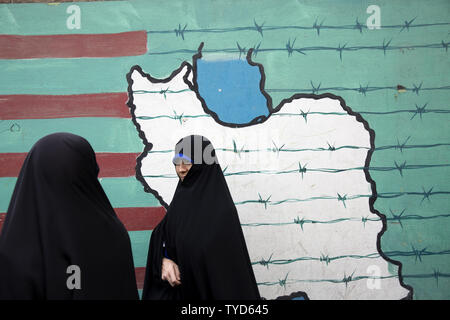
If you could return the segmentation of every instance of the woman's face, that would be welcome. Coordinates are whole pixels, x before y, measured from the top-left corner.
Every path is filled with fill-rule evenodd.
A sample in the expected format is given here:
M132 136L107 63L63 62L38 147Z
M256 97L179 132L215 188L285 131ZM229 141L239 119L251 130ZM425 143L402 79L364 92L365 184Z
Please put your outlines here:
M175 169L178 176L181 180L182 182L192 166L192 163L181 161L180 163L175 165Z

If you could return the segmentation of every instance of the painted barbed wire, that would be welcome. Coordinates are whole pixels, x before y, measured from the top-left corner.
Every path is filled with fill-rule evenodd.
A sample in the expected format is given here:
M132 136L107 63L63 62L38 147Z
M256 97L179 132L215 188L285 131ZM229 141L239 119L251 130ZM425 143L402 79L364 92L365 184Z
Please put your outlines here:
M251 199L235 202L235 206L253 203L263 203L265 208L269 205L279 205L285 203L291 203L318 200L334 200L341 201L345 207L345 201L362 198L369 198L374 196L372 194L346 195L348 194L342 195L338 193L336 196L332 196L326 195L300 199L301 198L292 198L277 200L270 200L271 194L266 199L262 199L261 195L258 192L259 198L257 199ZM433 191L434 187L429 188L427 192L423 186L422 188L422 192L411 191L395 192L378 192L376 197L390 199L405 196L422 196L421 203L425 200L431 201L429 197L436 195L446 195L450 194L450 191ZM304 167L302 171L298 169L292 170L284 170L280 171L274 170L255 170L236 172L232 173L226 172L227 166L224 170L224 176L239 175L270 174L291 174L297 172L303 175L306 171ZM365 169L381 171L381 172L386 171L398 170L398 167L356 167L358 168L336 169L328 169L324 168L316 169L308 169L307 171L313 171L327 173L336 173L353 170L363 170ZM450 164L440 164L436 165L416 165L402 166L402 170L415 169L446 167L450 166ZM166 174L148 175L143 175L143 178L166 178L173 179L177 178L177 174Z
M432 148L450 146L450 143L416 144L407 144L411 137L409 136L402 142L397 137L397 144L375 147L373 151L378 151L394 149L403 152L404 149L409 149ZM300 117L307 123L308 116L348 116L348 113L342 112L324 112L304 111L299 108L299 113L289 113L279 112L273 113L269 116L278 117ZM421 118L423 113L449 114L450 110L441 109L417 110L405 110L383 111L375 112L365 111L358 112L358 113L368 115L381 115L379 116L403 113L414 113L410 120L412 120L420 111L420 116ZM328 147L308 148L301 148L293 149L276 147L276 152L291 152L314 151L334 151L342 149L369 149L369 147L354 146L350 145L337 147L335 146L328 145ZM183 119L210 118L212 117L207 114L196 115L178 114L173 110L174 115L138 116L135 118L142 120L154 120L166 118L178 121L181 125ZM218 150L228 152L243 153L247 153L265 151L273 151L275 148L260 149L250 149L243 146L238 148L236 140L233 140L233 148L228 148L220 147L215 149ZM150 150L149 153L169 153L174 150Z
M424 145L406 145L406 142L400 143L399 140L397 145L385 146L376 147L374 151L380 151L393 149L398 150L402 153L404 148L405 149L409 149L428 148L434 148L439 147L450 146L450 144L448 143L440 143Z
M182 23L179 23L175 29L169 30L148 30L147 34L159 34L166 35L175 34L176 37L185 40L185 33L233 33L237 32L250 31L258 33L263 38L265 32L285 30L292 30L296 31L300 30L305 31L314 31L320 37L320 30L343 30L356 31L361 34L364 30L368 30L367 26L359 22L358 17L353 24L341 25L324 25L325 19L322 19L322 22L318 23L319 18L317 18L312 25L287 25L273 26L265 25L265 21L259 24L254 18L253 25L238 27L214 28L207 28L187 29L188 24L186 22L182 28ZM450 22L419 23L413 24L417 17L414 18L409 20L406 20L400 24L384 25L383 24L382 29L399 29L399 33L405 30L409 31L410 28L421 28L441 26L445 26L450 25Z
M399 165L395 160L394 162L395 166L389 167L375 167L371 166L367 167L341 168L342 169L332 168L310 168L302 167L300 162L299 165L299 169L285 170L249 170L245 171L227 172L223 174L226 176L235 176L255 174L279 175L282 174L290 174L299 172L303 174L307 172L335 173L347 172L348 171L358 171L362 170L377 171L385 172L386 171L399 171L400 175L403 176L403 170L413 170L431 168L435 168L450 167L450 164L431 164L411 165L407 165L406 161Z
M442 109L429 109L425 110L427 103L420 107L416 105L416 110L410 109L406 109L387 111L358 111L358 107L354 107L353 110L361 115L372 116L379 116L399 114L405 113L408 114L412 114L409 120L413 120L418 114L422 121L422 115L427 113L432 114L450 114L450 110ZM301 109L299 113L287 113L279 112L271 114L271 116L279 117L283 117L287 116L296 117L294 116L302 117L305 121L307 123L308 116L320 115L323 116L348 116L348 113L338 112L321 112L307 111L307 113Z
M176 114L175 110L173 115L167 115L147 116L136 116L136 119L143 120L152 120L166 118L174 120L181 122L185 119L207 118L211 118L211 116L207 114L195 115Z
M406 209L404 209L399 213L401 214L396 214L390 209L388 210L391 212L392 217L386 217L387 222L395 223L399 224L402 229L403 227L402 221L405 220L430 220L435 219L446 218L450 217L450 214L442 214L427 216L423 216L415 214L405 215L403 215Z
M352 171L361 171L365 170L381 172L396 171L403 177L403 170L414 170L450 167L450 164L409 164L405 161L399 164L394 160L394 166L387 166L383 167L379 166L365 166L349 168L316 168L306 167L306 164L302 166L301 162L298 163L298 168L287 170L248 170L231 172L227 171L227 166L223 170L224 176L240 176L260 174L267 175L278 175L300 173L303 179L304 174L312 172L327 173L338 173ZM282 149L268 148L260 150L242 150L243 146L240 150L234 149L220 148L216 148L216 151L230 151L239 154L243 152L259 152L263 151L278 152L278 153L282 151L287 152L312 151L337 151L341 149L370 149L366 147L348 146L343 146L337 147L329 145L329 147L309 149ZM166 177L173 178L175 175L167 174L161 174L159 175L145 175L142 177L157 177L161 178ZM171 150L167 150L163 151L155 151L153 152L166 153L172 152ZM338 194L338 198L343 201L346 200L342 196Z
M295 263L300 262L309 261L324 262L327 267L330 264L334 261L345 259L378 259L383 257L377 252L363 255L353 254L340 255L336 256L332 256L326 255L322 253L319 257L309 257L309 256L287 259L273 259L273 252L267 260L263 258L257 261L252 261L251 264L255 266L260 265L270 269L270 265L286 265ZM425 248L418 250L411 244L412 251L383 251L384 255L391 258L407 257L411 257L415 259L415 262L422 262L422 257L429 256L433 256L450 255L450 250L433 251L429 251Z
M419 107L415 103L416 109L404 109L388 111L357 111L359 107L353 107L353 110L363 115L388 115L404 113L414 114L410 119L411 121L418 113L421 119L423 114L427 113L444 114L449 114L450 110L444 109L429 109L425 110L428 104L428 102L421 107ZM299 108L299 113L287 112L276 112L271 114L271 116L278 117L302 117L307 123L307 117L315 115L332 116L348 116L348 113L344 112L329 112L305 111ZM143 120L151 120L171 116L165 115L159 115L155 116L139 116L135 118ZM192 117L196 118L201 117L211 117L207 114L202 115L182 115L185 117ZM172 111L176 114L175 110ZM450 89L450 86L447 88Z
M258 199L251 199L235 202L235 206L258 203L263 203L265 208L270 205L272 206L279 205L286 203L295 203L313 201L320 200L324 200L349 201L362 198L370 198L374 196L371 194L366 194L350 195L346 194L342 196L338 194L335 196L325 195L321 196L317 196L306 198L291 198L276 200L272 200L268 199L264 200L260 198ZM421 203L426 199L431 202L430 197L436 195L449 195L450 191L432 191L434 188L430 188L427 192L423 187L423 192L406 191L408 192L381 192L377 193L377 198L385 198L389 199L401 197L406 196L422 196Z
M401 141L397 136L397 144L380 146L374 148L374 151L397 150L403 153L403 149L423 149L445 147L450 146L450 143L417 144L406 144L411 140L411 136L408 136ZM216 150L226 152L233 152L238 154L265 151L270 151L272 148L260 149L249 149L242 145L242 147L238 147L238 143L233 138L233 148L218 147ZM180 120L180 118L197 118L210 117L210 115L177 115L174 111L174 115L143 116L136 117L139 119L146 120L151 120L163 118L167 118L175 120ZM278 149L278 152L294 152L317 151L330 151L330 147L319 147L315 148L300 148L294 149L292 148L288 149L284 148ZM301 112L297 114L293 113L275 113L271 116L302 116L307 122L307 113L304 113L301 109ZM370 147L349 145L345 146L334 147L334 151L342 149L365 149L369 151ZM175 151L173 149L161 150L153 149L148 152L151 153L170 153ZM345 113L332 113L312 112L309 114L320 115L348 115ZM411 112L408 110L401 110L397 112ZM300 169L306 172L306 168L302 168L300 163Z
M347 217L329 220L314 220L297 217L290 221L273 223L267 222L241 223L241 227L264 227L268 226L275 227L281 227L289 225L299 225L303 231L304 229L304 224L333 224L345 222L357 222L365 224L367 222L378 222L384 220L379 217L370 217ZM405 208L401 213L397 215L390 209L392 217L388 217L384 215L386 217L384 218L388 223L392 223L399 224L403 229L402 221L413 220L429 220L445 218L450 218L450 214L442 214L427 216L423 216L415 214L403 215Z
M393 86L369 86L367 85L364 87L360 85L359 87L342 87L338 86L332 87L322 87L320 82L317 86L310 80L311 88L266 88L265 91L269 93L309 93L318 94L319 92L346 91L360 93L365 96L367 93L372 92L387 90L398 92L398 88L397 85ZM408 92L415 93L419 96L419 92L424 91L450 90L450 86L432 87L426 87L416 86L414 83L412 87L404 87L404 93ZM418 107L416 104L416 108ZM446 111L448 110L442 109ZM415 112L416 110L412 110Z
M421 44L415 44L396 46L391 45L392 39L388 41L384 40L382 45L362 46L347 46L347 44L341 46L341 43L337 46L315 46L296 48L294 47L295 39L291 44L291 40L289 37L284 47L272 48L261 48L259 47L257 51L253 51L252 54L257 54L267 52L286 52L288 57L288 58L292 57L294 52L304 55L306 55L310 52L323 51L327 51L338 52L341 62L342 60L342 51L350 51L354 52L367 50L382 51L385 56L387 51L391 51L409 49L444 49L448 53L448 46L450 43L443 40L439 43ZM149 51L147 55L159 55L182 54L189 54L193 55L198 53L198 48L193 49L180 49L164 51ZM202 49L202 53L231 53L233 54L238 53L243 54L241 46L237 43L237 47L229 48Z
M192 91L189 89L175 90L171 90L168 88L164 89L162 89L154 91L150 90L140 90L132 91L134 95L135 94L162 94L166 99L167 95L168 94L172 94L188 92Z
M398 170L402 176L404 170L450 167L450 164L434 164L406 165L406 161L399 166L394 160L395 166L391 167L365 167L343 168L339 169L335 168L310 168L302 167L299 161L299 169L283 170L251 170L232 172L228 172L226 166L223 170L224 176L236 176L262 174L273 175L299 173L303 176L307 172L334 173L339 173L349 171L359 171L364 170L385 172ZM387 192L377 193L378 198L394 198L406 195L419 195L423 196L422 203L426 198L429 202L432 195L437 195L450 194L448 191L434 191L432 186L427 192L423 186L423 192L415 192L411 191L407 192ZM365 197L370 197L373 195L355 195L351 196L343 195L343 196L338 193L337 197L327 196L314 197L303 199L286 199L273 202L273 204L280 204L286 202L297 202L315 200L319 199L326 200L336 199L343 202L345 207L345 201ZM176 174L159 174L157 175L143 175L144 178L176 178ZM264 202L265 205L270 202L268 199L263 201L260 194L258 200L247 200L234 203L238 205L255 202Z
M382 146L374 148L374 151L382 151L394 149L403 152L404 149L414 149L446 147L450 147L450 143L421 144L414 145L412 144L407 145L405 140L401 143L399 142L395 145L390 145ZM319 151L330 151L329 148L321 147L317 148L311 148L289 149L284 149L278 151L282 152L290 152ZM256 149L244 149L244 145L242 148L236 150L229 148L216 148L216 150L228 152L243 153L259 152L262 150ZM369 147L353 146L342 146L335 148L336 150L343 149L362 149L369 150ZM147 152L150 153L172 153L175 151L170 149L164 150L155 150L153 149ZM300 167L304 174L307 169L306 167ZM174 116L165 116L163 117L174 119ZM196 117L195 115L190 117Z
M257 284L260 286L280 286L285 287L289 285L300 283L315 283L328 282L336 284L344 284L347 286L348 283L356 281L372 279L386 280L387 279L394 279L398 278L398 275L377 276L367 275L355 276L354 274L347 276L344 274L342 278L334 279L289 279L288 281L286 277L284 282L280 283L281 280L275 281L258 282ZM402 278L407 279L427 279L431 278L436 280L437 287L439 278L450 278L450 273L445 273L441 272L437 269L434 269L433 273L415 274L406 274L402 273Z

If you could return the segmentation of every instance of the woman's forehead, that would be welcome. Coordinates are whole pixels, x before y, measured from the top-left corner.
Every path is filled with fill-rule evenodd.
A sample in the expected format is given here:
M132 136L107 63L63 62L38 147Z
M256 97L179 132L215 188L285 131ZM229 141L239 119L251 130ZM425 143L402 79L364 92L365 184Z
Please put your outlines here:
M183 163L186 164L192 164L193 162L191 158L181 153L177 153L173 158L172 161L175 165Z

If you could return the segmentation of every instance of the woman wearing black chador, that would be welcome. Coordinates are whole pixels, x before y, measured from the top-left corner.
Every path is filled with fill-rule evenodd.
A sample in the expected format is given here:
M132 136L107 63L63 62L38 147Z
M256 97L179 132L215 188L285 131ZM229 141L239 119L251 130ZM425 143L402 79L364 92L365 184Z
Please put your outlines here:
M259 300L260 297L240 223L238 214L211 142L202 136L192 135L180 140L176 146L173 161L179 180L175 193L165 216L152 233L149 250L143 294L143 299L156 300Z
M115 299L126 300L139 298L136 283L130 240L126 230L114 211L97 178L99 171L94 152L89 143L82 137L68 133L55 133L42 138L34 145L23 163L10 203L3 228L0 235L0 299L82 299Z

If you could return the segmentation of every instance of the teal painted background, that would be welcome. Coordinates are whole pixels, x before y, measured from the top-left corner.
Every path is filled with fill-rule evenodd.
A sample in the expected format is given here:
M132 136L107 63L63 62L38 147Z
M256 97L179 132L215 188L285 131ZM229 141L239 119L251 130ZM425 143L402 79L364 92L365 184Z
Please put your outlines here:
M0 60L0 94L67 94L113 92L127 92L126 75L133 65L139 65L155 78L165 78L184 61L192 62L192 58L201 42L205 43L202 53L246 54L237 48L255 48L252 60L265 66L265 89L272 96L274 106L296 93L331 93L342 97L347 105L364 117L376 134L370 172L380 195L374 207L387 216L387 230L381 239L382 249L387 256L402 263L404 283L414 288L414 299L450 299L450 220L449 203L450 185L449 78L450 4L448 0L424 1L356 1L268 1L136 1L76 3L82 9L81 30L66 29L67 4L54 5L38 4L0 5L0 33L27 35L40 34L111 33L145 29L148 34L148 53L142 56L111 58ZM124 119L98 118L73 118L44 120L0 120L0 152L27 152L33 143L48 132L69 131L85 136L97 152L142 152L142 143L131 121ZM115 207L160 206L153 196L145 193L137 181L132 178L104 178L101 182ZM144 267L150 231L134 231L130 233L137 267ZM1 178L0 211L5 212L14 184L14 178ZM370 15L365 11L372 3L380 7L381 29L367 30L366 22ZM15 122L21 127L19 131L8 130ZM220 115L230 110L214 110ZM398 84L407 90L398 91Z

